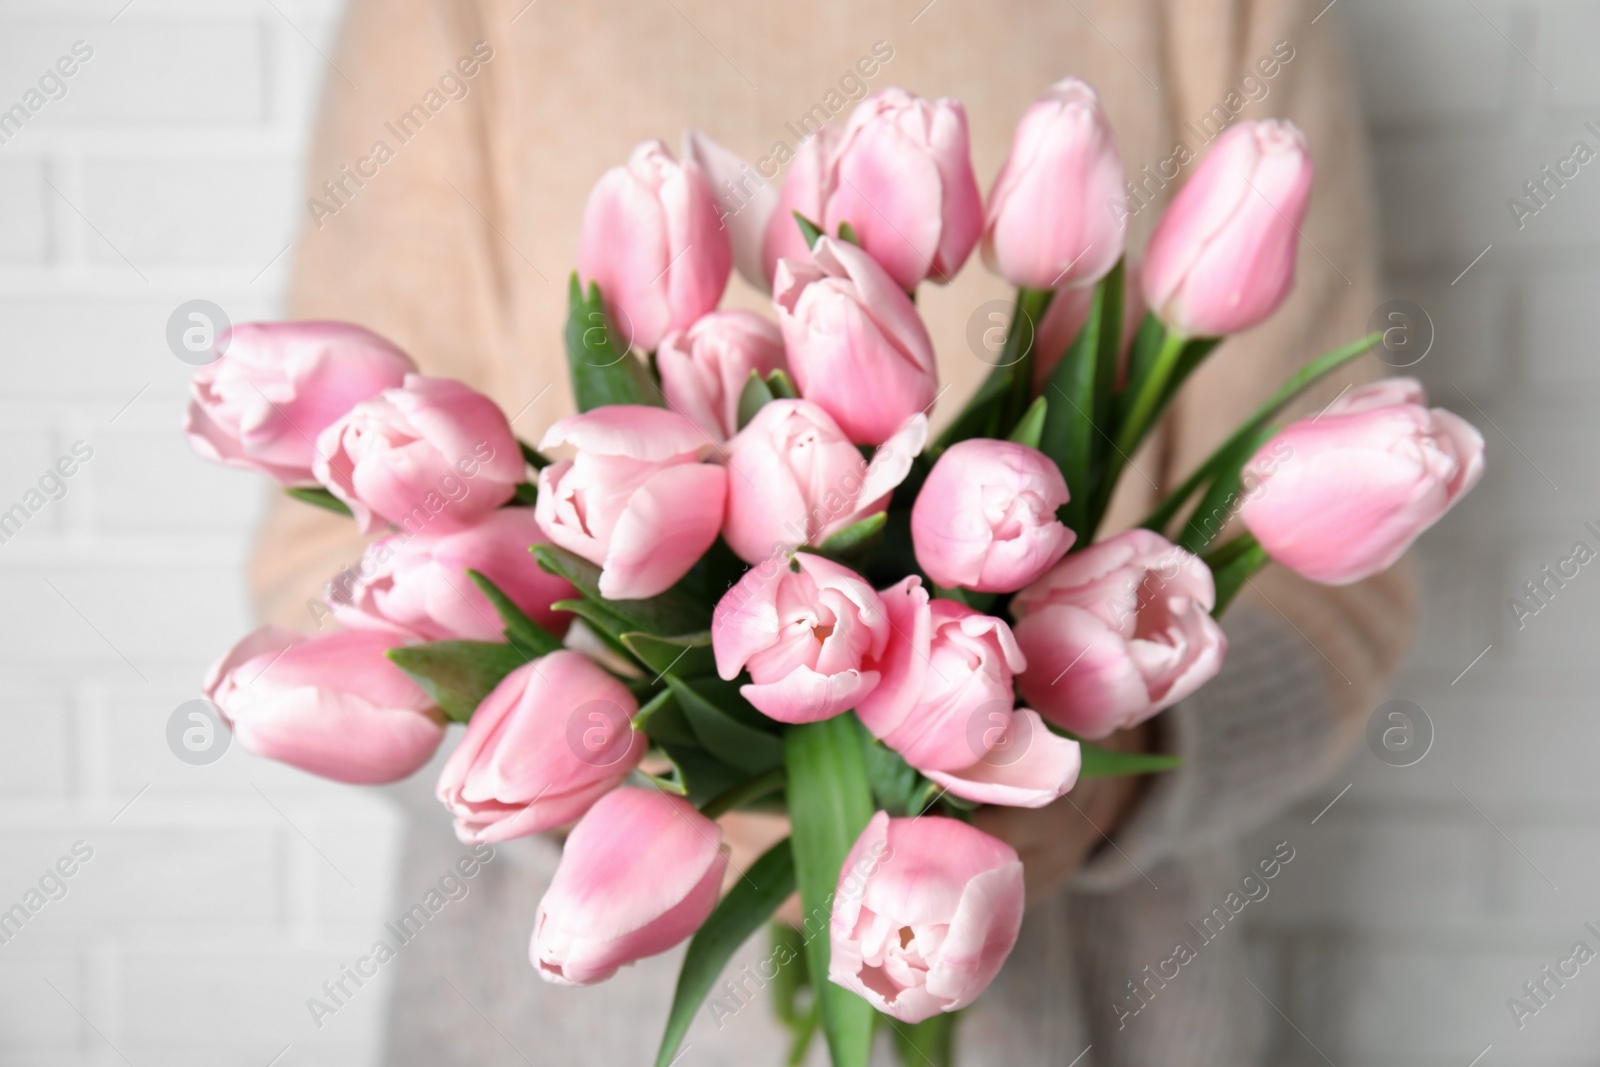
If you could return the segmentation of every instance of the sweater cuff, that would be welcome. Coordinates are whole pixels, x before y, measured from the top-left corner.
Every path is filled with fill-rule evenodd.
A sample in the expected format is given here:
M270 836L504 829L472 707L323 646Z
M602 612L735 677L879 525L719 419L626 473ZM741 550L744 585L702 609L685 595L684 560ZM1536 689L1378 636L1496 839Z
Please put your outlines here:
M1111 838L1080 869L1071 883L1074 890L1105 893L1144 877L1144 872L1260 825L1317 784L1339 740L1335 712L1324 678L1304 641L1282 618L1241 602L1224 619L1230 650L1218 675L1190 697L1156 718L1156 750L1181 758L1181 767L1152 777L1138 806L1126 816Z

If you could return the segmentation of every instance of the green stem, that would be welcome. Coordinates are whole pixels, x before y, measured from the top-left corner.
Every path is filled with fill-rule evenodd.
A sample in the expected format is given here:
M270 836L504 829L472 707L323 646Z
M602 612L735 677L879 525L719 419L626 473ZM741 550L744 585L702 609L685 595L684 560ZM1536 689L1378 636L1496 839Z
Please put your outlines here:
M1304 367L1267 400L1264 404L1207 458L1177 490L1173 491L1141 525L1156 532L1162 532L1193 493L1216 474L1216 468L1232 449L1245 439L1256 433L1278 414L1283 407L1321 378L1380 343L1383 337L1382 332L1374 332L1319 357Z
M1038 328L1054 294L1053 290L1041 290L1022 287L1017 292L1013 315L1008 331L1000 365L1011 370L1010 390L1002 414L1000 434L1009 433L1027 408L1031 396L1033 375L1032 367L1036 357ZM1025 320L1028 329L1021 328Z
M787 783L787 771L779 767L740 783L711 798L701 808L701 814L710 819L715 819L739 806L765 797L781 789Z
M1212 612L1213 618L1220 618L1232 601L1248 582L1250 578L1270 561L1266 552L1252 534L1246 533L1218 547L1204 559L1213 572L1216 589L1216 601Z
M1166 386L1178 363L1188 339L1169 331L1165 336L1155 362L1135 398L1127 418L1119 428L1116 443L1119 452L1130 457L1143 438L1165 392Z

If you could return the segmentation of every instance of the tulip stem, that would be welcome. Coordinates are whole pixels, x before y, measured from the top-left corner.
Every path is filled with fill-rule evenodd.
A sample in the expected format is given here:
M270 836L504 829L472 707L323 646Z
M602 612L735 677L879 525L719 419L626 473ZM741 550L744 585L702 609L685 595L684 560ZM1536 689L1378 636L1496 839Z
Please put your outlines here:
M700 809L702 815L710 819L715 819L740 806L765 797L783 788L787 781L787 771L782 767L778 767L740 783L711 798Z
M1374 332L1319 357L1304 367L1276 392L1226 440L1141 524L1145 528L1162 534L1184 503L1204 484L1216 476L1221 465L1242 442L1261 431L1290 401L1323 377L1380 343L1383 338L1382 332Z
M1251 533L1245 533L1224 543L1203 558L1212 571L1216 590L1215 604L1211 613L1214 618L1220 618L1236 595L1242 590L1252 576L1270 561L1265 550Z
M1008 435L1023 415L1030 401L1033 375L1032 368L1036 357L1038 328L1054 295L1054 290L1020 287L1017 292L1013 315L1004 344L1000 366L1011 370L1010 388L1003 407L998 436Z
M1120 454L1130 458L1144 437L1166 391L1167 385L1180 360L1189 339L1168 330L1163 338L1162 345L1148 375L1142 383L1127 417L1118 430L1116 446Z

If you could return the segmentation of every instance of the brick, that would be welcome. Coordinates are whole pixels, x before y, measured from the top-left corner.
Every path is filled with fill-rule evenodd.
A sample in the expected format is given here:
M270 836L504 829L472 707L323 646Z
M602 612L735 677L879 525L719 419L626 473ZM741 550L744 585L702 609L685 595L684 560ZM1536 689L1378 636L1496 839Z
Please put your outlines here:
M1342 13L1351 36L1351 54L1356 64L1370 125L1384 126L1488 117L1505 107L1508 91L1508 65L1516 58L1509 44L1494 29L1507 32L1510 21L1505 4L1478 4L1494 24L1493 28L1469 8L1439 0L1405 3L1359 0Z
M1539 276L1528 288L1526 313L1523 318L1519 350L1523 356L1525 371L1530 381L1540 386L1591 385L1600 378L1600 369L1593 358L1593 322L1588 312L1590 299L1600 285L1600 269Z
M199 13L184 18L160 18L131 12L114 26L53 20L9 20L7 36L0 43L0 68L17 73L7 84L6 107L80 39L94 51L67 82L66 96L46 103L25 127L23 137L46 124L53 129L89 124L142 123L161 127L176 124L257 123L265 119L262 93L265 58L258 23L253 19L222 20Z
M0 232L0 264L34 264L43 262L48 255L49 233L44 195L46 191L38 164L27 162L0 162L0 202L7 205L7 224Z
M19 526L14 520L0 531L7 538L0 546L0 561L8 550L14 554L19 545L49 538L61 528L63 510L59 499L53 499L47 492L65 495L52 479L49 486L41 487L39 483L58 455L48 429L43 425L13 422L0 432L0 502L0 513L20 504L31 513ZM70 493L70 480L66 480L66 493ZM30 490L38 494L30 499Z
M1600 71L1596 70L1588 47L1600 33L1600 13L1593 4L1574 0L1543 4L1538 13L1538 46L1535 57L1538 66L1559 88L1559 92L1542 82L1546 105L1553 108L1593 110L1600 107Z
M165 418L149 420L155 425L129 425L126 418L101 432L95 457L85 470L93 491L94 529L112 535L128 532L185 534L199 531L225 533L243 540L255 529L269 496L264 479L207 461L197 456L174 426L174 412L168 411Z
M84 199L79 206L115 249L102 240L89 243L89 255L99 263L120 263L119 252L141 268L176 263L239 263L256 270L265 267L290 241L300 219L291 193L299 166L278 156L223 160L196 156L152 159L94 159L83 163Z
M8 698L0 706L0 727L8 741L0 749L0 797L57 798L66 796L72 789L74 779L72 753L74 733L63 693L40 685L9 683L3 686Z

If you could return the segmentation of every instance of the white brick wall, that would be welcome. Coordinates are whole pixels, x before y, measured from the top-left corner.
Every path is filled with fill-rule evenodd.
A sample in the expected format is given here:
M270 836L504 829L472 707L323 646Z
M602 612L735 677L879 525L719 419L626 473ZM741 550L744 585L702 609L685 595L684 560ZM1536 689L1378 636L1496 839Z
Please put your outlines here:
M1504 201L1582 138L1600 147L1582 123L1600 119L1600 2L1341 0L1334 14L1303 32L1332 28L1347 33L1357 64L1374 150L1389 295L1413 299L1431 313L1439 339L1416 370L1438 402L1460 411L1485 430L1491 470L1475 496L1422 544L1423 624L1411 661L1392 693L1423 706L1436 728L1433 750L1413 768L1389 768L1363 749L1325 790L1260 834L1261 841L1292 838L1301 856L1256 919L1253 935L1275 967L1262 967L1258 981L1294 1025L1279 1019L1273 1063L1464 1067L1491 1046L1481 1064L1575 1065L1600 1063L1600 969L1587 967L1519 1032L1505 1002L1582 937L1600 949L1582 923L1600 919L1600 780L1594 764L1600 732L1592 701L1600 576L1586 568L1519 632L1506 601L1542 567L1568 554L1584 520L1600 518L1600 474L1595 473L1598 363L1591 324L1600 277L1600 167L1586 167L1518 232ZM1313 826L1309 824L1348 782L1353 788ZM1459 281L1451 282L1492 242L1494 248Z
M304 1004L325 979L367 948L391 909L399 820L381 796L325 784L234 750L208 768L180 763L165 745L167 716L189 698L206 663L250 624L240 569L263 497L260 485L195 459L175 432L190 370L165 348L165 319L180 302L203 296L240 321L277 315L287 256L262 273L294 235L297 178L324 63L299 31L327 51L340 9L339 0L140 0L111 22L125 2L0 3L0 98L7 106L79 39L95 54L0 153L0 317L6 387L0 395L0 501L8 508L74 440L87 440L95 454L18 537L0 546L0 718L0 910L11 906L79 839L95 854L15 938L0 946L0 1062L54 1067L141 1064L304 1067L377 1063L387 986L381 978L318 1032Z
M76 439L96 450L67 493L0 549L0 716L0 908L8 906L80 838L96 855L0 955L0 1061L56 1067L121 1063L256 1067L375 1063L385 990L381 980L317 1033L303 1003L389 917L398 823L382 800L232 753L212 767L188 767L165 749L164 723L212 655L249 623L239 569L261 499L257 485L193 459L174 432L189 370L164 348L164 320L179 302L205 296L239 321L276 314L286 261L263 271L293 235L296 177L324 63L300 32L327 51L339 0L139 0L115 19L126 0L0 1L0 100L8 103L78 39L96 54L0 154L0 318L7 387L0 399L0 504L9 505ZM1600 723L1591 698L1600 572L1587 570L1519 633L1504 602L1600 513L1592 307L1600 275L1600 167L1588 167L1519 233L1504 202L1600 117L1600 1L1587 0L1346 0L1314 26L1315 0L1299 33L1346 32L1354 46L1373 139L1391 293L1423 304L1439 331L1435 349L1418 369L1440 400L1483 423L1459 387L1510 439L1488 427L1492 470L1478 494L1424 545L1424 626L1412 663L1394 691L1426 708L1438 733L1428 758L1407 770L1387 767L1364 752L1320 795L1261 835L1294 840L1301 857L1254 921L1260 985L1283 1011L1273 1063L1463 1067L1491 1044L1483 1064L1592 1065L1600 1042L1600 970L1586 970L1519 1034L1504 1003L1600 916ZM1307 825L1347 781L1353 788L1313 826ZM1495 247L1456 284L1451 281L1491 242Z

